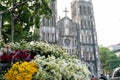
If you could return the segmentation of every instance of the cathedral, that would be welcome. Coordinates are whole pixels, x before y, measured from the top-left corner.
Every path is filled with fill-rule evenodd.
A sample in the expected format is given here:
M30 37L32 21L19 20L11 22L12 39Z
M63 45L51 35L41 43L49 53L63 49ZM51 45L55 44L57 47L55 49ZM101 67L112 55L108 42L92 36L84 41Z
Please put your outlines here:
M71 7L72 19L70 19L67 15L67 9L64 10L66 16L58 21L57 20L57 0L56 1L51 3L50 6L52 10L52 17L49 19L48 19L43 16L41 20L40 31L40 39L41 41L45 41L51 44L56 44L60 47L63 47L66 51L67 53L71 55L75 55L79 56L79 59L85 63L90 71L92 75L99 76L99 74L101 74L100 60L98 50L97 35L95 25L94 13L93 8L92 1L90 0L73 0L71 3Z

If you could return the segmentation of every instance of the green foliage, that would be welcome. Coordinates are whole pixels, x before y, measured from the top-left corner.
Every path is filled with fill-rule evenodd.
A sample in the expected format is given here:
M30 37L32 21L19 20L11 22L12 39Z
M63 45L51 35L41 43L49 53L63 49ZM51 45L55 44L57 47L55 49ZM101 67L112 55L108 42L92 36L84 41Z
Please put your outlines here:
M3 18L2 27L2 34L4 38L3 38L5 42L10 42L11 36L11 14L15 15L14 16L14 23L15 29L14 33L15 31L14 35L15 33L14 41L20 41L22 39L26 39L26 36L30 35L32 36L30 37L35 36L30 33L29 32L30 28L34 27L33 26L37 28L39 28L41 15L43 15L47 17L48 18L50 18L52 14L52 12L49 6L50 3L54 1L55 0L0 0L0 12L3 11L1 12L6 12L2 14Z
M99 50L101 63L101 66L104 72L110 72L115 68L119 67L120 62L120 58L119 58L111 51L107 48L102 46L100 46Z

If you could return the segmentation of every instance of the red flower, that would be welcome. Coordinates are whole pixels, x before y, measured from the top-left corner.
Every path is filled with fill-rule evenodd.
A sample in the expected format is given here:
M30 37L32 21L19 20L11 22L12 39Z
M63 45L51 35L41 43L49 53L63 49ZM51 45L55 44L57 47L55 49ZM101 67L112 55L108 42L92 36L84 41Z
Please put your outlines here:
M5 53L4 52L2 56L0 56L1 62L4 62L5 63L13 61L14 62L21 60L23 61L26 60L24 61L29 61L34 58L35 54L31 54L31 51L23 50L16 50L15 52L11 52L10 54Z
M3 53L3 55L1 57L1 62L6 62L4 63L9 62L11 61L11 56L9 54L5 53Z
M36 55L31 54L30 57L30 59L34 59L34 56Z
M3 53L2 57L1 55L1 62L5 62L6 58L6 53Z
M7 62L11 62L11 58L13 58L9 55L7 55L6 58Z
M16 54L12 56L12 61L18 61L19 59L19 58L18 54Z
M11 57L15 55L15 52L11 52L10 55Z

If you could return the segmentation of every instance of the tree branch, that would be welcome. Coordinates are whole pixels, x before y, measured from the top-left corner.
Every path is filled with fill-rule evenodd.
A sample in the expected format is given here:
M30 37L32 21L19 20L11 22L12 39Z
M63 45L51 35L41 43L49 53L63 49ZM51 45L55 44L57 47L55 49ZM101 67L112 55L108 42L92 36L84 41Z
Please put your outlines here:
M24 5L25 3L29 1L30 0L27 0L23 2L9 9L2 12L1 10L0 15L5 13L9 11L10 12L11 12L20 6Z

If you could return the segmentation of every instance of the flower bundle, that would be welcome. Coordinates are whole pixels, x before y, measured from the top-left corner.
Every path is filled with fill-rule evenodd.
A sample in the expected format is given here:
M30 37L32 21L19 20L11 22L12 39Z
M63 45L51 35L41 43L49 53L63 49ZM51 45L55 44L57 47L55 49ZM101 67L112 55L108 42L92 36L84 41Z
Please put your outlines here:
M46 44L48 43L42 42L32 41L34 42L28 42L24 43L26 42L19 43L15 42L17 43L9 43L10 46L12 50L26 50L30 51L34 54L36 54L34 55L38 54L42 56L49 57L47 56L53 55L57 58L60 57L64 57L65 59L66 55L68 58L68 54L66 53L65 55L65 50L61 48L56 45Z
M29 79L36 80L87 80L87 78L90 73L87 67L75 56L67 54L64 49L60 48L59 47L55 45L51 45L43 42L23 42L21 43L9 43L10 48L13 50L13 51L8 54L5 54L5 51L1 58L1 61L5 62L9 61L13 61L14 62L19 61L20 63L21 59L23 61L30 61L30 63L35 63L37 65L38 69L36 72L36 73L34 76L33 74L28 71L30 71L32 70L30 66L30 64L23 68L24 67L20 67L22 64L19 63L13 64L12 68L4 76L6 80L9 80L9 78L12 76L16 76L11 79L10 80L18 80L19 77L19 80L31 80ZM7 56L13 56L9 58ZM23 63L26 64L28 64L28 62ZM7 57L8 59L8 60L6 59ZM26 76L26 77L24 76L25 74ZM8 61L3 61L6 60ZM30 73L27 73L28 72ZM31 74L33 75L30 75Z
M35 59L31 61L37 64L39 68L38 72L35 74L34 79L35 80L87 80L87 78L90 73L86 66L85 65L81 63L81 61L75 58L69 58L65 59L59 58L55 58L54 56L50 56L47 58L46 58L42 56L39 55L35 56Z
M0 62L3 63L13 62L22 61L29 61L34 58L34 55L30 53L32 52L25 50L15 50L17 51L13 51L9 53L3 53L0 57L1 62L0 60Z
M5 80L32 80L32 76L37 72L38 68L36 64L32 62L24 62L20 64L21 63L17 62L16 63L12 65L12 67L4 76Z

